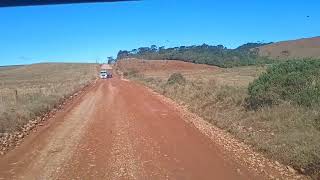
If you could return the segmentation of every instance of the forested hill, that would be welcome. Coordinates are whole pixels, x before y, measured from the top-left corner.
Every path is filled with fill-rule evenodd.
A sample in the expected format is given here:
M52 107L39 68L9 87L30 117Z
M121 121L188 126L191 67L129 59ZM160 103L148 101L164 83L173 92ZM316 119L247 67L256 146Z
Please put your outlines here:
M130 58L146 59L159 60L179 60L196 63L214 65L222 67L229 67L238 66L251 65L259 63L264 63L271 60L264 57L259 57L259 51L258 47L265 45L265 43L247 43L235 49L229 49L225 46L221 45L214 46L205 44L196 46L183 46L171 48L159 47L153 45L150 47L141 47L130 51L122 50L118 52L117 59Z

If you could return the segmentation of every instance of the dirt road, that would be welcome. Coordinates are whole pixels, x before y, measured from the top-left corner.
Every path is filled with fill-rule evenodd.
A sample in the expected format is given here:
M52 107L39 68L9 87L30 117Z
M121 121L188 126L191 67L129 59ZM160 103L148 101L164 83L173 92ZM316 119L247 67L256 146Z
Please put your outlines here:
M105 80L100 80L84 94L58 113L36 132L28 136L19 147L0 158L0 179L238 179L261 179L255 174L231 160L226 160L220 151L212 141L201 133L194 127L183 120L181 115L170 105L165 103L143 86L117 78Z

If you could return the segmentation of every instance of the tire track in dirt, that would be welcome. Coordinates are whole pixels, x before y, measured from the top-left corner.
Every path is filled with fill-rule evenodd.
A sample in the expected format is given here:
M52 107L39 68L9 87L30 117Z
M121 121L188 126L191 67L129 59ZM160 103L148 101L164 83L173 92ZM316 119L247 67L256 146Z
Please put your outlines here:
M221 152L215 146L210 139L204 136L193 127L183 121L177 111L163 103L155 96L143 87L127 81L118 82L119 89L126 89L127 93L123 93L122 97L127 100L127 108L133 122L132 126L133 138L132 142L135 142L136 153L135 157L140 157L140 161L143 162L143 168L145 172L139 179L211 179L215 178L226 179L249 179L262 178L255 174L245 171L241 174L237 173L238 165L232 161L228 162L224 160Z
M39 156L35 161L33 166L28 170L27 175L21 178L29 179L33 178L35 174L39 174L37 179L46 179L53 178L56 171L60 170L55 168L61 166L66 161L67 161L75 149L76 145L82 136L83 129L88 121L86 116L90 115L95 103L96 98L85 99L82 104L73 111L71 113L70 117L68 117L63 125L56 129L57 134L52 134L52 137L50 137L49 143L46 148L43 149L38 156ZM85 109L87 111L82 111Z
M65 164L61 172L59 172L58 179L83 179L83 177L105 179L105 174L106 165L105 163L108 159L110 155L110 145L112 144L111 137L113 126L112 122L108 120L112 114L107 112L111 109L114 95L107 90L109 90L106 84L100 81L98 87L97 94L99 94L96 104L93 106L95 107L90 118L91 119L87 126L84 130L84 135L77 146L71 158ZM107 94L103 91L108 91Z
M114 138L113 141L111 153L111 158L109 162L110 166L110 169L108 177L111 179L138 179L139 175L137 174L142 172L139 161L138 161L133 152L134 152L135 148L133 147L133 143L130 139L130 122L120 116L120 118L115 121L115 130L113 138Z
M88 122L88 116L91 116L95 104L98 98L95 92L94 92L89 92L81 103L73 109L64 117L64 121L60 122L54 130L48 133L46 139L45 144L40 144L31 151L23 155L18 161L14 162L10 159L4 158L4 161L13 162L8 165L6 165L7 169L1 172L1 176L5 178L12 179L54 179L57 170L58 172L65 161L67 161L75 149L76 145L82 137L84 128ZM21 148L25 148L23 146L29 146L25 143ZM32 159L30 157L31 155Z

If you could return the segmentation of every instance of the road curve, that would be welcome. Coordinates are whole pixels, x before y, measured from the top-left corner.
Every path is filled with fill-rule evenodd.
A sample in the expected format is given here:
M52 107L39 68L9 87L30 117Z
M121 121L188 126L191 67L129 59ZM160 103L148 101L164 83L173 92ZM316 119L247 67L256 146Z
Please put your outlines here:
M36 132L26 137L22 144L4 156L0 158L0 179L203 179L261 179L255 173L248 170L230 159L226 160L222 155L222 153L210 139L201 133L194 127L184 121L178 111L170 105L165 103L143 86L129 81L125 81L116 77L108 80L100 80L84 94L58 113Z

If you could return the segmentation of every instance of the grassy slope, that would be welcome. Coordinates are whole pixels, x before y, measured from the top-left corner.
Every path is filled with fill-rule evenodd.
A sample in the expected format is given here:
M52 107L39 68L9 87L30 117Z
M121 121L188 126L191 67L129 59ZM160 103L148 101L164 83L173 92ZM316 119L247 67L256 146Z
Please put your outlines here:
M279 42L268 45L263 46L258 49L260 50L259 54L263 56L267 56L273 58L287 59L288 58L320 58L320 37L316 37L312 38L307 38L295 40Z
M8 132L16 130L29 120L37 115L50 109L64 96L72 93L79 88L85 85L95 77L97 73L97 66L94 64L71 64L55 63L53 64L37 64L24 66L16 68L8 68L0 69L0 132Z
M6 70L18 68L25 66L23 65L11 65L9 66L0 66L0 70Z
M319 117L318 111L310 109L305 109L288 104L283 104L274 108L265 108L258 111L248 111L243 107L245 98L247 97L247 87L249 82L258 77L260 73L264 71L264 67L247 67L224 69L220 69L199 73L199 70L194 70L198 73L178 70L186 77L187 81L185 85L168 85L167 80L169 74L175 72L174 70L168 71L164 71L167 75L166 77L157 70L151 71L142 71L139 73L131 73L133 65L123 63L119 68L123 71L128 71L129 78L139 81L165 95L188 106L189 110L199 115L206 120L221 128L225 129L240 139L252 145L258 150L263 152L272 158L286 164L291 165L297 169L304 171L308 174L316 176L320 161L320 132L309 119L315 119Z

